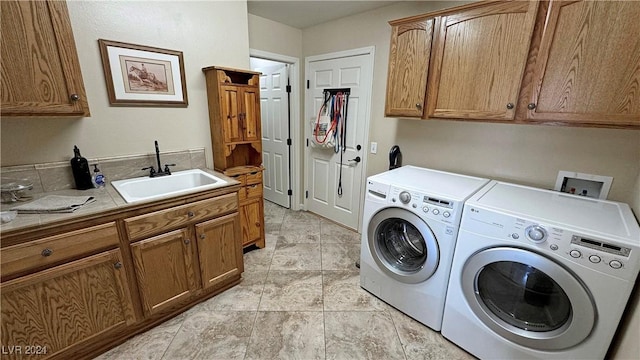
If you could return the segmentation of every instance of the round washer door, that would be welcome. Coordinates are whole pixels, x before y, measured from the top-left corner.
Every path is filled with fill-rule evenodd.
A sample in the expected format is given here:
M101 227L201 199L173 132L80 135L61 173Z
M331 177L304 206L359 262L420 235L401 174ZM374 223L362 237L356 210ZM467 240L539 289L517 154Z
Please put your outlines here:
M462 289L466 300L475 315L487 326L501 336L515 343L537 350L558 350L571 347L583 341L592 331L596 318L596 310L591 296L581 281L561 265L541 255L524 249L505 247L497 247L479 251L470 257L465 264L462 273Z
M369 222L368 233L368 242L372 257L380 268L389 276L400 282L412 284L422 282L431 277L437 268L439 260L439 251L437 241L430 227L418 216L406 210L398 208L386 208L375 214Z

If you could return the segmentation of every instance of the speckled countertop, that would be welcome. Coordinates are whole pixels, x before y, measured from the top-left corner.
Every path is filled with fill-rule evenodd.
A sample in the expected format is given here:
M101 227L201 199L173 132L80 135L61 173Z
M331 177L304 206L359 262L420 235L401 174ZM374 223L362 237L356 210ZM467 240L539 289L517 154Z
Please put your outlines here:
M110 183L105 188L82 190L71 189L31 194L32 201L43 197L49 195L82 196L91 196L95 197L96 201L85 205L72 213L44 214L18 214L14 220L0 225L0 236L8 232L46 225L68 221L76 218L109 212L115 209L120 209L124 210L145 204L149 204L176 197L184 196L185 194L160 198L132 203L127 203ZM227 184L218 189L240 184L238 181L223 174L209 169L201 169L227 181ZM14 207L27 203L28 202L18 202L14 203L2 203L0 207L2 211L10 210ZM197 194L197 191L189 195Z

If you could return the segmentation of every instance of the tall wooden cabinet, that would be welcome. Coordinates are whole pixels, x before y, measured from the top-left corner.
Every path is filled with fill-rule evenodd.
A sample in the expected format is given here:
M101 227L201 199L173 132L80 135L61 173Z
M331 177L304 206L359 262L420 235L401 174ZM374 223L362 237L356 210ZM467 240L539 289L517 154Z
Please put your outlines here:
M2 38L1 47L1 74L0 79L2 91L0 109L1 116L89 116L90 114L78 57L66 3L62 1L0 1L1 27Z
M239 192L239 210L242 233L242 247L254 244L259 247L265 247L264 222L264 202L263 197L261 123L259 84L260 73L256 72L213 66L202 69L206 78L211 136L215 169L242 182L242 187Z

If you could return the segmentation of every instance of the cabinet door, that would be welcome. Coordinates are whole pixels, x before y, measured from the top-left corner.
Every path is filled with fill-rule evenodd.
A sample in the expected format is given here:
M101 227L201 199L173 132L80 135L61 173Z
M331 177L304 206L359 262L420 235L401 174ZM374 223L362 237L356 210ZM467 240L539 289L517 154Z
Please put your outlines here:
M524 69L526 62L538 5L538 1L515 1L509 2L490 3L480 7L437 18L432 63L427 97L428 117L490 120L513 120Z
M92 339L121 333L126 327L134 322L134 315L127 280L119 250L113 250L2 283L1 288L2 343L3 357L25 359L29 358L40 359L45 358L44 354L51 355L75 345ZM28 346L32 350L40 350L42 354L25 355ZM11 349L17 350L20 345L22 354L18 353L8 354Z
M243 133L241 125L239 104L240 96L240 90L235 86L222 85L220 94L221 98L221 107L224 139L225 143L239 142L243 140Z
M600 124L640 126L640 21L640 3L633 1L583 1L577 2L551 1L535 69L532 96L527 111L527 119Z
M197 283L194 270L193 252L191 240L186 229L182 229L137 242L131 245L135 269L144 311L146 315L151 315L191 297L197 287Z
M67 7L65 1L0 1L2 43L1 41L1 74L2 102L0 108L1 116L28 115L66 115L89 116L89 109Z
M403 24L394 25L392 30L385 110L385 115L393 116L422 117L426 91L427 77L431 47L434 19L429 19Z
M243 246L256 241L262 238L264 222L262 199L260 198L253 198L255 199L250 199L240 207L241 224L242 232L242 242Z
M202 223L196 225L196 233L202 285L206 289L225 282L231 278L235 277L239 277L243 270L241 245L237 241L240 232L239 215L235 213Z
M257 88L247 88L243 89L242 108L242 114L241 118L243 131L243 137L245 141L258 141L261 133L261 122L259 90Z

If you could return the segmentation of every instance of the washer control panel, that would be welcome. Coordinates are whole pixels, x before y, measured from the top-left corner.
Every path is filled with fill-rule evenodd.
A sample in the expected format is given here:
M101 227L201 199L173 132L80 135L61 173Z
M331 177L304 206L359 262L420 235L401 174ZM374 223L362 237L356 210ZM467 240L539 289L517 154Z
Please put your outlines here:
M640 260L640 248L632 246L620 244L613 240L603 239L578 233L574 231L552 225L535 222L528 220L473 207L468 205L464 210L460 231L469 231L474 233L505 240L505 245L512 244L517 246L526 244L544 254L556 256L592 269L619 277L627 278L635 276L631 271Z
M438 220L446 223L453 224L456 222L456 216L459 212L459 206L456 202L445 199L441 199L419 192L391 186L389 193L387 197L389 202L397 206L401 206L407 208L421 216Z

